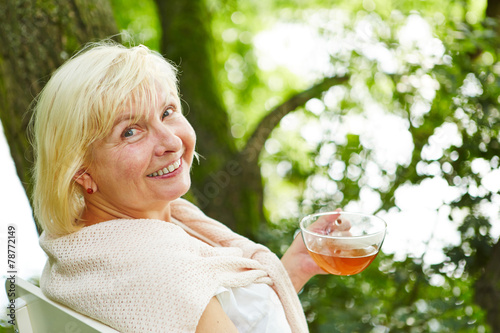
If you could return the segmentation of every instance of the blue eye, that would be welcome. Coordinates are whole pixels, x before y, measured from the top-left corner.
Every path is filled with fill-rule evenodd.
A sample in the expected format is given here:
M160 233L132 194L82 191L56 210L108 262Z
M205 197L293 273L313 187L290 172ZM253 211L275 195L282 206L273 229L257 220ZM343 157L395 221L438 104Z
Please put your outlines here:
M170 115L174 112L174 108L172 106L168 106L170 107L167 107L164 111L162 115L162 120Z
M128 128L130 129L126 129L123 133L123 136L126 138L133 136L135 133L135 129L131 128Z

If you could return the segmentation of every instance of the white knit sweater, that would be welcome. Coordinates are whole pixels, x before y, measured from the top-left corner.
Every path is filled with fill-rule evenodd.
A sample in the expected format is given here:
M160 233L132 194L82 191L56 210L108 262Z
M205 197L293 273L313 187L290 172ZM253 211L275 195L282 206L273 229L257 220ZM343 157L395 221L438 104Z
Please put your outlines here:
M276 291L283 305L292 332L308 332L307 325L301 305L286 271L278 258L265 247L236 234L220 223L207 217L197 207L182 199L171 202L172 223L158 220L114 220L95 224L70 235L54 238L44 232L40 238L40 244L49 257L40 281L42 290L48 297L102 322L122 332L194 332L203 311L220 286L231 288L246 286L255 283L267 283ZM191 236L183 228L207 240L203 242Z

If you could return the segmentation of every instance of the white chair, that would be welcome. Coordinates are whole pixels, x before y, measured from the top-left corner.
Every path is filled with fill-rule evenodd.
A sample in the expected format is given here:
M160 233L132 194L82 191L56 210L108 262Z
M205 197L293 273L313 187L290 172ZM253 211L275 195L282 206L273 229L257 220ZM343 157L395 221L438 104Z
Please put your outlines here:
M38 287L16 276L15 281L15 316L18 332L23 333L92 333L96 332L115 333L119 331L117 331L91 318L85 316L47 298ZM12 293L13 287L10 280L7 278L6 283L7 296ZM8 320L12 319L8 316Z

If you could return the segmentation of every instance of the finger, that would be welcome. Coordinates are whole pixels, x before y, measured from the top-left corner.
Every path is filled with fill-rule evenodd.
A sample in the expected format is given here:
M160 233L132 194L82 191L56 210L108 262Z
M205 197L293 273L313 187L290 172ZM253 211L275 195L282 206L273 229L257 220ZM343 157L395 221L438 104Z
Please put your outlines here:
M319 217L315 222L310 225L308 229L316 233L328 235L335 227L335 222L341 214L332 213L334 214L328 214L319 216Z
M341 217L335 221L335 229L338 231L346 231L350 230L351 226L351 225L350 221L344 218Z

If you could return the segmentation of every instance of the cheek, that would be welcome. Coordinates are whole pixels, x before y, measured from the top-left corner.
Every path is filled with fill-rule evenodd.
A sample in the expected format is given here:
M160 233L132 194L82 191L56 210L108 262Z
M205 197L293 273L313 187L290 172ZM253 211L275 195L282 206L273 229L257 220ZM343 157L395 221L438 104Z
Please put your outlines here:
M96 166L99 172L100 177L103 181L107 181L111 179L115 182L120 179L126 180L130 180L142 175L145 169L145 162L147 159L142 149L138 147L133 147L130 145L118 151L109 151L104 153L100 156L101 158L96 161Z
M119 176L125 179L132 179L142 177L143 173L145 169L144 163L144 159L140 160L136 154L132 156L128 156L120 161L120 174Z
M116 163L121 174L121 176L127 179L141 177L147 168L148 163L150 154L146 152L147 151L139 146L134 147L130 146L125 149L117 156Z
M187 120L186 121L185 129L183 131L184 134L182 139L186 147L186 149L190 151L190 152L194 152L194 148L196 143L196 135L194 130Z

